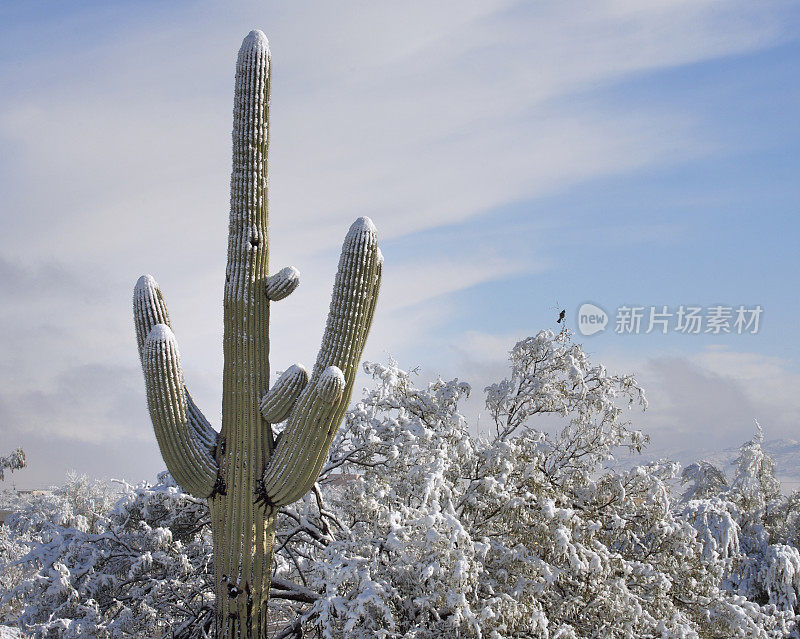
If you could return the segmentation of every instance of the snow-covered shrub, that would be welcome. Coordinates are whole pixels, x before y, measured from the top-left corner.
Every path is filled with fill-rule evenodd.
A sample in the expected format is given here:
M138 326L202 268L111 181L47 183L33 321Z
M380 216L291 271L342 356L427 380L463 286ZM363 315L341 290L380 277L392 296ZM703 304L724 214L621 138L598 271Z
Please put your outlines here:
M9 471L12 472L24 468L26 465L26 459L25 454L22 448L17 448L8 455L6 456L0 456L0 481L5 480L5 471Z
M745 481L742 472L769 472L769 465L752 442L745 447L732 494L714 495L728 490L723 473L707 468L688 477L696 483L688 503L672 497L670 485L679 472L677 464L661 462L623 471L614 468L613 456L620 447L637 451L647 440L624 419L626 408L647 403L634 378L614 375L592 363L567 334L546 331L518 343L511 352L511 376L485 389L493 426L490 437L475 438L459 410L459 401L471 391L464 382L438 380L421 388L395 363L364 366L377 383L350 412L335 442L315 493L284 512L278 537L277 571L283 583L302 583L306 599L295 606L301 620L290 626L298 637L299 627L314 628L324 637L561 637L781 637L794 631L795 621L789 586L794 578L789 550L777 551L771 574L758 577L773 582L770 598L746 598L730 579L745 564L740 509L760 506L747 492L757 483L768 502L771 480ZM559 416L564 424L555 434L536 428L543 415Z
M155 486L111 485L88 481L85 477L70 477L63 488L29 497L16 505L17 512L7 522L6 538L0 538L0 557L6 556L0 575L13 574L13 584L4 583L0 598L0 624L13 622L34 637L157 637L185 625L189 628L208 626L213 599L210 577L210 542L203 533L207 516L206 506L182 492L165 472Z
M773 461L763 450L764 437L761 427L756 423L757 431L752 440L742 445L735 466L735 475L729 482L723 471L706 462L699 462L687 468L683 475L684 481L693 483L685 493L685 498L703 494L704 499L690 499L685 503L683 516L691 522L703 544L704 555L715 563L721 562L723 588L763 607L762 613L773 616L785 634L778 633L774 636L797 636L796 616L799 611L798 600L800 593L800 555L797 548L798 523L800 519L800 493L788 497L781 495Z
M628 409L647 404L634 378L614 375L590 360L568 334L545 331L512 348L510 377L486 388L488 410L493 422L489 436L474 437L459 407L471 390L465 382L439 380L418 386L414 376L394 363L364 365L375 382L347 415L313 492L280 512L270 607L276 637L443 638L770 638L798 636L796 613L800 604L800 493L782 497L760 432L742 447L733 478L704 461L683 471L684 495L672 493L681 469L668 460L620 470L613 458L618 449L639 450L648 439L625 419ZM0 537L0 624L14 624L36 637L202 637L211 624L214 607L206 506L181 492L165 473L155 487L118 485L117 492L77 477L54 493L27 498Z

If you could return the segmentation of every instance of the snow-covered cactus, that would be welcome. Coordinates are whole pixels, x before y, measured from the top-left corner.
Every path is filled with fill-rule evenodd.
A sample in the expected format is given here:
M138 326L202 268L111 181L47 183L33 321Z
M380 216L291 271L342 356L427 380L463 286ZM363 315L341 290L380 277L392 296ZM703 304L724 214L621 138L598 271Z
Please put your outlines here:
M133 304L139 352L146 383L148 406L162 455L176 482L197 497L208 499L212 518L218 637L266 637L266 619L277 509L302 497L314 484L351 397L354 378L372 320L380 283L382 259L373 223L363 216L353 223L344 241L322 345L311 375L300 365L291 366L269 390L269 302L283 299L300 284L297 270L289 266L269 276L267 151L269 138L270 52L264 33L253 30L244 40L238 55L234 106L233 153L228 253L224 295L224 365L221 433L215 431L195 405L185 385L177 344L161 291L152 276L142 276L135 287ZM286 426L276 442L270 424L286 420Z

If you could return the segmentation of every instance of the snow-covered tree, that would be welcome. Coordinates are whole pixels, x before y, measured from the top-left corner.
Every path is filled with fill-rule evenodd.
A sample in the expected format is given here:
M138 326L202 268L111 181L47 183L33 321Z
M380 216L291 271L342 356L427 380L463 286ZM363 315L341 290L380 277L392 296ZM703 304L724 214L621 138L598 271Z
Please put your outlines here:
M798 600L800 593L800 557L797 534L800 517L800 492L787 497L781 495L773 460L763 451L764 435L760 426L756 421L757 431L752 440L742 445L735 463L735 473L730 483L723 471L706 462L691 465L684 473L683 479L694 484L684 493L688 498L684 513L693 523L703 544L706 556L723 561L723 584L727 590L763 605L765 610L776 610L791 616L800 611ZM793 621L791 626L797 634Z
M0 456L0 481L5 480L5 471L8 471L12 472L24 468L26 465L26 459L25 454L22 448L17 448L8 455L6 456Z
M613 458L618 450L639 450L648 439L627 420L630 409L647 403L634 377L615 375L591 361L567 333L542 332L519 342L512 350L510 376L486 388L491 433L475 437L459 407L472 388L458 379L421 384L395 362L364 365L375 383L349 412L311 494L279 511L270 607L274 637L414 638L453 637L564 639L583 637L636 638L787 637L798 636L800 495L780 496L760 432L743 447L732 478L706 462L693 465L681 477L689 487L683 495L672 493L681 471L676 463L663 461L621 470ZM10 534L0 538L1 620L39 637L203 637L215 607L206 506L183 492L164 474L156 487L117 485L118 497L77 478L53 494L32 498L11 521Z
M26 498L17 505L17 513L7 522L6 539L0 538L0 575L13 571L16 583L6 586L0 597L0 623L15 623L35 637L156 637L175 631L181 637L179 625L208 627L212 618L213 590L210 574L210 540L203 533L207 518L207 507L179 489L165 472L155 486L113 486L73 475L62 488Z
M297 606L301 616L294 629L317 627L325 637L432 637L439 636L512 637L783 636L794 628L793 615L749 601L727 586L734 554L739 553L736 523L722 499L705 519L733 528L713 549L697 503L695 517L670 495L670 481L678 475L678 465L663 461L623 471L613 469L613 453L621 447L638 450L647 439L624 419L624 409L646 402L633 377L612 375L592 363L567 334L546 331L518 343L511 352L511 376L485 389L494 430L489 438L472 437L457 405L471 390L464 382L439 380L421 389L395 364L365 366L378 383L353 410L333 447L316 494L285 514L279 533L278 573L288 581L301 582L317 599ZM554 433L536 429L537 420L547 414L562 417L565 425Z

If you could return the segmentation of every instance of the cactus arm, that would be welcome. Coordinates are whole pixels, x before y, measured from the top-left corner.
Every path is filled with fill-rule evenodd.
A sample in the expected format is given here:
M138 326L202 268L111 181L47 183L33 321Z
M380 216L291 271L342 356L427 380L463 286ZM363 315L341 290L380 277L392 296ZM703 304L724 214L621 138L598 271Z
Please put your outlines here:
M288 266L266 279L266 293L268 298L272 301L278 301L283 299L293 292L299 286L300 282L299 271L292 266Z
M171 324L165 300L159 286L153 277L149 275L144 275L139 278L134 289L133 304L134 319L140 363L144 366L144 346L147 336L155 325L164 324L171 328ZM213 428L194 402L187 388L184 388L186 398L189 424L198 440L213 456L218 441L218 433Z
M149 333L143 345L143 359L148 405L158 444L167 467L179 485L196 497L204 498L212 494L217 481L218 467L214 458L198 440L188 420L188 407L176 339L167 324L156 324Z
M260 406L261 414L268 423L280 423L287 418L300 393L308 382L309 376L307 369L296 363L284 372L269 391L263 396Z
M369 218L360 218L351 227L344 242L322 345L308 385L301 393L289 416L289 420L265 471L259 489L260 499L274 508L297 500L313 486L332 440L349 402L358 365L372 320L380 284L382 257L378 248L376 230Z

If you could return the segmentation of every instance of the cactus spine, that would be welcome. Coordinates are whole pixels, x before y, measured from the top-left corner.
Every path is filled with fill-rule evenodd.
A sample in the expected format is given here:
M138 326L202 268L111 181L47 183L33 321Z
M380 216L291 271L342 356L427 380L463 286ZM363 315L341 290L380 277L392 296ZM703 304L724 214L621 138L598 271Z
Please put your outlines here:
M368 218L359 218L350 228L344 241L320 352L310 375L301 365L291 366L269 390L269 303L285 298L300 284L297 270L289 266L270 276L268 269L268 201L267 156L269 141L270 54L267 39L261 31L252 31L244 40L237 58L228 254L224 294L224 358L221 432L217 433L195 405L185 385L177 344L161 291L152 276L142 276L135 287L133 304L138 346L146 385L148 406L162 456L175 480L192 495L208 500L212 521L218 638L265 638L276 510L302 497L314 485L351 396L354 378L372 320L380 284L382 257L378 248L375 227ZM271 424L286 421L284 432L275 441Z

